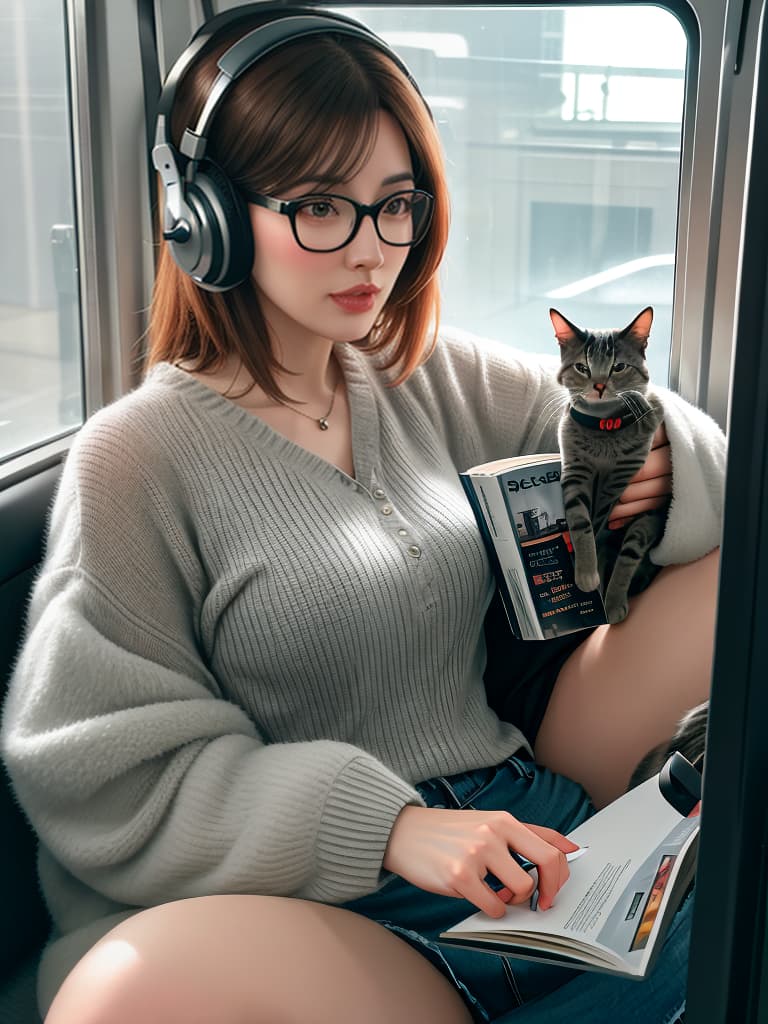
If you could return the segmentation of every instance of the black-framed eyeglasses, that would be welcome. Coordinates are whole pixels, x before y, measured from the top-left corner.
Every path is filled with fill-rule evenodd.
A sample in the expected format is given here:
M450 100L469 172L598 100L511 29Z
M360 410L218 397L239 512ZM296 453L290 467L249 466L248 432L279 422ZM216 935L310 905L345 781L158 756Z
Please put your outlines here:
M346 246L355 236L363 219L370 215L381 242L394 246L415 246L425 237L431 220L434 198L428 193L417 188L393 193L369 205L359 203L347 197L331 194L312 194L289 200L281 200L271 196L244 191L246 201L289 217L295 239L300 247L311 252L333 252Z

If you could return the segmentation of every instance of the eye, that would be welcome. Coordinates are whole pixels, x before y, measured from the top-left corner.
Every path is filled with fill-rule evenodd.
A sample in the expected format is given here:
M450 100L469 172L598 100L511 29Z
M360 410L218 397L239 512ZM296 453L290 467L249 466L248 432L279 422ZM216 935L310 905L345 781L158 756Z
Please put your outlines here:
M590 375L589 367L582 363L574 363L574 368L581 374L588 376Z
M619 362L615 364L613 368L613 372L617 373L621 373L627 368L627 364Z
M330 197L314 197L302 202L297 211L298 215L312 219L328 219L338 213L333 201Z
M410 214L412 209L412 197L408 195L398 195L390 198L385 204L381 211L387 216L400 217Z

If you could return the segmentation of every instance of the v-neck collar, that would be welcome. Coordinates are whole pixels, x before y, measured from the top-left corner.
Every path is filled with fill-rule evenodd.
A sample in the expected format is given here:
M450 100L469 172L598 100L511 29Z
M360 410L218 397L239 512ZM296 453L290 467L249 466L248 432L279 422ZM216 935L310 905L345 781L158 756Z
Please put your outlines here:
M146 381L159 382L171 387L197 408L209 416L227 424L248 442L257 444L281 460L329 479L339 476L349 480L349 476L337 466L286 437L255 414L246 410L177 366L163 361L151 368ZM376 381L377 370L367 355L350 345L340 343L334 346L334 352L344 377L350 410L353 460L356 482L369 489L373 483L375 464L378 459L380 437L378 408L374 391L384 386Z

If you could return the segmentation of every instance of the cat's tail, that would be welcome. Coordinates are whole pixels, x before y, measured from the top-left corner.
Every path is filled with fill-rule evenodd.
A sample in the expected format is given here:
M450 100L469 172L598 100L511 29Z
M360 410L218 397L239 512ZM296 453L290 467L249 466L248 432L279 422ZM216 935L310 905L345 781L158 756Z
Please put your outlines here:
M638 764L629 782L628 789L631 789L658 773L668 758L674 751L678 751L692 763L703 754L705 750L708 719L709 701L702 703L691 709L681 718L673 738L652 749Z

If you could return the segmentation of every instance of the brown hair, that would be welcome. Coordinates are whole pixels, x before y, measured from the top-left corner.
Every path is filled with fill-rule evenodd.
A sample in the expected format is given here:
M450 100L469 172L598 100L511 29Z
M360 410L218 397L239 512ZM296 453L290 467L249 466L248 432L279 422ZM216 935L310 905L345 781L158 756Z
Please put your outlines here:
M380 110L391 112L406 136L414 167L415 185L434 195L434 211L427 237L411 250L380 317L368 336L355 343L368 352L386 350L383 367L397 367L396 384L407 378L433 349L439 313L438 267L447 241L449 216L447 191L439 136L420 95L396 64L377 48L359 38L325 33L288 43L260 59L236 81L213 120L207 154L237 186L268 195L304 180L345 180L365 164L375 141L375 124ZM234 352L259 386L273 398L284 398L274 376L280 365L272 353L256 289L250 278L225 294L203 290L177 266L163 240L151 307L147 363L187 361L193 370L217 369ZM194 125L217 73L216 62L226 48L260 22L256 17L213 39L179 85L172 115L171 134L176 146L185 127Z

